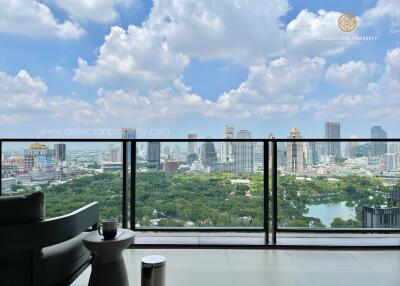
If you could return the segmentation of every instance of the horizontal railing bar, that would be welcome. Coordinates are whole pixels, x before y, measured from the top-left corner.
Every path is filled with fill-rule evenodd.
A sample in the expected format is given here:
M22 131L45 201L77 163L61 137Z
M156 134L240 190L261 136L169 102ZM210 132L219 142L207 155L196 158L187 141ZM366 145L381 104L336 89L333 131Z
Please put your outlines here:
M245 232L249 233L260 232L260 233L264 232L264 231L263 227L236 227L238 228L232 227L220 227L222 228L216 227L183 227L179 228L169 227L135 227L135 231L139 231L160 232Z
M399 138L358 138L356 139L348 138L332 139L322 138L281 138L277 139L267 139L269 140L273 142L273 141L280 142L396 142L400 140Z
M355 139L349 138L332 139L320 138L279 138L269 139L265 138L239 139L210 138L198 139L184 139L180 138L170 139L143 139L145 138L137 139L129 139L101 138L35 138L0 138L0 141L7 142L134 142L132 141L139 142L275 142L273 141L280 142L395 142L399 141L400 143L400 138L359 138Z
M132 138L131 140L127 139L122 139L110 138L108 139L104 138L100 138L94 139L96 138L0 138L0 141L7 142L115 142L132 141Z
M400 228L315 228L295 227L278 227L276 232L298 233L400 233Z

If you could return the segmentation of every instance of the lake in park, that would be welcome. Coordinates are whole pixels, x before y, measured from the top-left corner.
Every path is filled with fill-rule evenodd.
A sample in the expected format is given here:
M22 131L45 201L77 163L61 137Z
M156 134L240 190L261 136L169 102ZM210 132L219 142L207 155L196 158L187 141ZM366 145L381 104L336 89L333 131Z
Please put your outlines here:
M346 206L346 202L344 200L343 202L326 204L306 205L309 210L305 215L309 217L319 218L326 227L330 227L330 224L333 222L334 218L338 217L344 220L355 219L356 215L355 207L350 207Z

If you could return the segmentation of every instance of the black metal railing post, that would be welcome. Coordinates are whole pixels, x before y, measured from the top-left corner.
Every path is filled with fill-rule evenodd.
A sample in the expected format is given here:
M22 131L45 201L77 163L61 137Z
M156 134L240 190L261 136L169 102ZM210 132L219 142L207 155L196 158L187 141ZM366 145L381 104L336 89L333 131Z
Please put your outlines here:
M136 216L135 218L136 212L135 204L136 200L136 145L137 141L136 140L132 140L130 146L131 149L130 154L130 164L131 172L130 176L131 180L130 185L130 229L135 231L136 227Z
M263 165L264 163L263 170L263 211L264 211L263 215L263 219L265 235L265 244L269 245L269 140L264 140L263 143Z
M128 177L127 154L128 145L127 141L123 140L122 143L122 194L122 224L123 228L127 228L127 197Z
M276 236L277 232L277 222L278 218L277 211L277 181L278 174L277 167L277 141L273 139L273 145L272 168L272 242L275 246L276 244L276 240L277 240Z

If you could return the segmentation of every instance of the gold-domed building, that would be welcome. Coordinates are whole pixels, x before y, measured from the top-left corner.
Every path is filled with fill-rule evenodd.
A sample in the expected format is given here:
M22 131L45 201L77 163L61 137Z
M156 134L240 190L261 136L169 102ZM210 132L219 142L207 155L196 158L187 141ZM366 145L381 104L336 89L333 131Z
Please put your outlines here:
M296 142L288 141L287 146L287 158L286 171L289 173L296 174L300 174L304 172L305 167L304 162L305 162L304 153L303 142ZM290 131L290 133L288 137L288 139L301 139L301 135L297 127L293 126Z

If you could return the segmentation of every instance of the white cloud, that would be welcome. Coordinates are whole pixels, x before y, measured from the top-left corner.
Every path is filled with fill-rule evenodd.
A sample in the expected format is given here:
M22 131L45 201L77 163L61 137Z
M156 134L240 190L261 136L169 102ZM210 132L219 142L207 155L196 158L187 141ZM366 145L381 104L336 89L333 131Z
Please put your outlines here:
M98 98L94 103L83 100L72 99L61 96L48 96L47 91L47 85L39 78L32 78L27 71L21 70L15 77L0 71L0 107L0 125L10 125L25 122L29 122L34 126L43 128L56 125L61 128L69 127L78 124L94 125L103 124L114 124L118 126L122 124L143 123L164 120L173 120L191 112L200 113L204 110L206 104L202 98L194 94L178 79L174 81L171 87L146 92L142 94L135 90L111 90L99 89Z
M85 60L79 58L79 66L75 71L75 75L74 79L82 83L89 84L96 84L100 83L121 86L155 88L171 84L174 79L178 78L189 61L188 57L183 54L177 54L171 52L168 45L160 35L150 29L133 26L129 26L127 31L119 27L113 27L109 35L106 36L104 44L100 48L99 55L96 61L93 65L88 64Z
M69 121L68 124L71 122L77 124L96 124L102 122L95 107L90 103L83 100L76 100L67 98L60 96L48 98L47 104L47 108L50 112L52 117L56 119L60 119L62 123L62 121L67 119Z
M334 85L338 87L343 91L347 91L358 92L365 90L370 79L376 69L376 65L372 63L371 64L367 64L361 61L350 61L342 65L334 64L331 65L326 72L325 76L325 80Z
M248 64L258 62L264 62L265 58L275 54L283 52L284 31L278 18L285 14L289 8L287 1L276 0L270 1L224 0L218 1L208 0L204 1L186 0L163 0L155 2L148 18L140 27L131 25L125 30L120 27L113 27L100 49L98 57L94 63L89 63L83 59L78 59L78 67L75 71L75 80L87 84L108 84L120 87L159 88L170 86L172 81L180 77L189 62L189 58L212 59L226 59Z
M54 68L54 71L58 74L65 74L66 72L66 70L62 67L58 65L57 64Z
M17 124L25 121L27 117L22 114L13 114L9 115L5 114L0 114L0 126L2 125L6 126L6 125L10 126L9 125Z
M116 122L120 125L126 124L139 123L157 122L176 119L195 114L210 117L237 118L254 116L291 115L298 112L304 96L311 91L314 82L321 78L324 70L325 60L321 58L305 58L301 60L290 61L284 58L280 58L267 65L257 65L250 68L249 77L238 88L222 94L217 101L205 99L195 94L179 79L175 79L169 87L150 90L143 92L133 89L99 89L98 98L94 104L102 122Z
M74 0L53 0L59 7L65 10L69 13L70 18L79 20L83 19L87 19L92 21L105 23L115 20L118 15L115 9L117 5L121 5L121 4L126 6L132 4L133 0Z
M358 93L344 92L337 96L329 100L325 103L321 102L315 102L307 107L316 109L316 116L324 118L344 118L348 117L357 118L389 118L397 120L400 116L400 47L388 51L385 60L385 66L384 71L379 80L368 83L365 91Z
M392 32L400 32L400 1L396 0L378 0L375 7L372 8L365 11L362 17L366 24L370 25L381 19L390 18L392 27Z
M154 120L158 121L163 120L172 120L181 117L186 113L201 112L205 104L202 98L196 95L191 93L189 88L184 85L180 80L176 80L172 87L167 88L154 91L150 91L144 95L136 91L118 90L108 90L100 89L98 93L100 98L95 103L103 119L121 123L131 124L133 119L136 122L149 122Z
M342 13L335 11L330 11L320 10L316 13L314 13L305 9L300 12L295 19L288 23L286 30L287 53L294 55L308 56L329 55L343 52L347 48L352 45L352 41L344 41L326 40L326 36L333 38L341 36L357 36L357 31L355 30L351 32L342 32L338 26L338 20ZM357 21L360 23L361 19L357 17Z
M209 106L205 113L210 116L233 117L265 116L276 115L291 115L297 112L305 94L309 93L312 89L313 84L322 77L324 70L325 60L321 58L305 58L301 60L289 60L285 58L280 58L273 61L268 65L260 65L251 67L249 73L248 79L244 82L236 89L226 92L221 95L216 103L208 102Z
M191 57L203 59L226 59L247 64L253 64L270 56L283 51L284 37L283 24L278 19L286 14L289 9L288 1L284 0L255 1L243 0L221 0L217 1L211 0L200 1L196 0L156 0L148 20L145 25L151 29L159 32L166 38L172 50L185 53Z
M27 71L21 70L16 76L12 76L0 71L0 102L3 102L0 106L0 114L1 124L20 123L26 121L32 122L35 121L43 124L55 118L61 118L72 123L76 123L99 122L96 112L92 105L84 101L69 99L59 96L47 96L47 85L39 78L32 78Z
M79 26L76 22L68 21L61 21L56 19L48 7L43 4L33 0L0 0L0 32L7 33L11 33L35 37L56 37L64 39L77 39L85 32L83 28Z
M0 107L2 110L13 109L17 109L21 110L26 109L42 109L45 105L45 101L43 100L43 96L47 90L47 85L38 78L32 78L25 70L21 70L15 77L12 77L6 74L7 73L0 72L0 98L2 103Z

